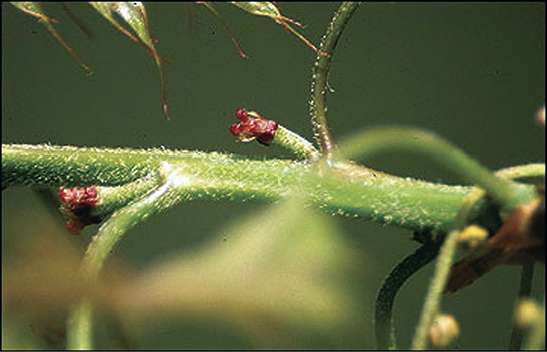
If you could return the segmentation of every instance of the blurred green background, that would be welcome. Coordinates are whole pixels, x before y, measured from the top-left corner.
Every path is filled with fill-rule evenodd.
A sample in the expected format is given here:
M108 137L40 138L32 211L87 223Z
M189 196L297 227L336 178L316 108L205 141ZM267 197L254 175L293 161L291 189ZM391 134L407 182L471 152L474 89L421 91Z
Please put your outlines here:
M238 107L254 110L311 139L308 106L313 51L270 19L253 16L223 3L216 7L228 23L249 59L241 59L218 20L204 6L172 3L146 4L152 33L159 41L155 47L171 64L164 66L171 122L162 116L159 77L151 55L124 36L87 5L70 4L71 9L95 31L92 39L83 34L56 2L44 5L47 12L60 22L55 28L95 71L87 75L37 20L2 2L2 143L42 143L118 147L159 147L229 152L260 157L288 157L283 150L236 142L228 131ZM545 131L536 121L536 112L545 102L545 3L365 3L358 9L337 48L329 78L328 115L334 139L371 126L399 124L429 129L451 141L491 169L545 160ZM254 338L208 315L182 319L141 332L134 348L236 349L241 348L374 348L372 328L372 305L383 278L398 261L417 248L408 231L383 227L357 219L335 218L333 223L342 230L337 240L354 250L355 260L362 265L340 275L339 279L355 300L344 329L291 331L291 340L284 345L267 339ZM180 205L131 231L113 255L137 273L164 256L180 251L199 252L232 220L266 209L268 205L199 202ZM507 349L514 299L517 294L520 268L503 266L444 302L444 310L457 315L462 333L457 349ZM3 267L16 260L21 243L50 228L65 237L61 220L51 213L31 190L11 189L2 193L2 225ZM428 266L405 285L395 305L395 321L401 348L410 344L432 267ZM418 156L406 155L382 155L368 161L369 166L396 174L456 184L459 180ZM338 3L281 3L282 14L306 24L300 32L317 45ZM544 296L544 266L538 264L534 281L535 296ZM81 237L68 239L81 245L96 229L87 229Z

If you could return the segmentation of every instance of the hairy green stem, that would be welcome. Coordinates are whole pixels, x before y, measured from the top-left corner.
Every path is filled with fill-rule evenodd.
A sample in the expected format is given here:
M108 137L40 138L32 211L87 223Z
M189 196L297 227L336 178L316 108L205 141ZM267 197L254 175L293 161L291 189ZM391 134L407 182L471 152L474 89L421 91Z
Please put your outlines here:
M83 275L92 288L97 282L99 273L107 257L112 251L114 247L128 230L153 215L169 207L182 199L180 195L184 192L179 189L175 192L178 187L184 186L177 170L162 170L165 181L155 189L116 212L102 225L86 251L82 265ZM70 312L67 329L67 341L69 349L93 349L92 338L92 327L93 303L89 297L85 297L81 303Z
M93 210L92 215L101 217L103 219L125 206L134 200L139 198L154 188L158 186L161 181L160 175L156 174L151 174L145 177L121 186L109 187L97 187L98 197L100 201L97 206Z
M308 160L313 162L319 159L320 155L319 151L308 141L299 135L279 125L274 137L273 143L281 146L291 152L300 159Z
M153 174L157 174L163 161L182 168L187 171L189 181L197 188L188 195L188 199L226 199L236 201L276 201L295 188L305 190L318 205L331 213L357 216L387 224L418 230L448 228L464 197L470 191L470 187L447 186L391 176L369 170L349 163L339 162L319 170L309 163L286 160L253 160L225 154L178 151L111 149L15 145L4 145L2 149L2 177L3 187L22 185L69 186L119 186Z
M321 42L319 50L324 54L318 54L313 69L310 108L310 113L314 131L315 138L323 155L329 158L335 148L335 145L331 136L327 121L327 116L326 98L328 77L332 58L334 51L342 32L355 11L360 4L355 2L345 2L340 7L335 14Z
M66 147L43 145L2 145L2 188L21 185L68 186L121 186L152 175L158 175L161 164L165 162L184 169L191 187L186 200L203 199L226 199L234 201L276 201L295 188L305 191L317 205L332 214L355 216L385 224L421 231L434 230L448 231L464 197L474 188L437 184L389 175L343 161L334 161L322 167L296 161L274 159L270 160L254 160L227 154L152 149L146 150ZM533 192L533 186L521 185ZM474 210L479 210L481 203Z
M435 134L420 129L408 128L389 127L370 130L356 135L345 142L340 149L340 156L347 158L354 158L358 156L375 154L387 151L409 151L418 153L428 156L438 164L443 166L467 181L483 189L508 211L518 205L531 200L537 197L537 192L512 181L495 176L491 171L481 165L458 148Z

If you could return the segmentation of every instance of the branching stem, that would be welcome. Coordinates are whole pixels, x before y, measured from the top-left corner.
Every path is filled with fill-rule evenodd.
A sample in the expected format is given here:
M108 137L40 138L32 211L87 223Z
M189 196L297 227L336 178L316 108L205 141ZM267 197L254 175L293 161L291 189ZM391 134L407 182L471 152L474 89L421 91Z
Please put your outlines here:
M182 197L173 195L174 191L180 183L180 175L175 171L167 170L168 174L164 175L165 181L146 195L138 199L114 213L100 228L97 234L88 247L82 263L82 270L84 277L92 287L96 284L99 273L107 257L126 232L149 217L169 207ZM93 305L91 297L86 297L70 312L67 329L67 344L69 349L94 349L92 342L92 329Z
M510 180L499 177L470 157L457 147L435 134L420 129L410 128L389 127L373 129L356 135L346 140L340 149L340 156L351 159L360 156L367 156L383 152L408 151L424 155L430 158L438 165L443 166L468 182L481 188L507 210L513 209L516 205L521 204L537 197L537 192L528 193L522 186Z
M412 343L412 349L417 350L424 350L427 346L427 332L439 310L442 292L446 284L455 255L459 232L463 229L466 224L466 220L475 203L484 196L484 192L480 189L475 189L468 194L462 203L461 207L451 227L452 228L445 240L441 248L433 277L429 286L420 318ZM506 178L519 178L540 175L545 175L545 170L530 168L511 168L497 171L495 176L502 176Z
M53 187L66 186L121 186L152 175L157 175L164 161L187 171L189 186L187 200L201 199L243 201L276 201L296 187L309 192L311 199L320 207L333 214L359 216L363 219L419 231L435 229L447 232L464 198L473 187L450 186L394 176L368 169L352 163L341 161L335 161L318 171L313 165L296 161L275 159L267 160L257 160L226 154L152 149L148 150L125 149L88 148L42 145L2 145L2 187L42 185ZM537 174L544 171L544 164L534 164L518 167ZM535 186L518 184L530 192L534 192ZM477 203L473 211L478 211L486 202Z

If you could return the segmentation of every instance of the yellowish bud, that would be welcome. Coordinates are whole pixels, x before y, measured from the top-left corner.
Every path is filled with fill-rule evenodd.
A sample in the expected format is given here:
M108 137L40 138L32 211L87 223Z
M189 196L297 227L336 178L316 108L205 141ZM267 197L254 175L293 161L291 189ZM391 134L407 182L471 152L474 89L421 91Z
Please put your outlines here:
M458 245L460 249L464 251L473 250L478 248L484 244L488 238L488 231L480 226L474 225L470 225L463 230L458 237Z
M432 347L436 349L442 349L446 348L453 343L460 334L460 330L459 325L453 316L449 315L438 315L431 326L429 330L429 336Z
M514 317L515 323L520 329L525 330L529 330L535 324L538 319L540 312L537 304L533 300L529 299L521 299L517 304L515 309L515 313Z

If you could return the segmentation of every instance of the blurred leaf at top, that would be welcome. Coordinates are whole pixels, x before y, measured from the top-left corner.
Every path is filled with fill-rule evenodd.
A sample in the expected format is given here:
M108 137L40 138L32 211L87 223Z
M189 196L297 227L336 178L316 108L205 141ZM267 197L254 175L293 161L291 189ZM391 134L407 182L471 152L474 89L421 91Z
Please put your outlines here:
M283 16L280 12L277 4L273 2L232 2L232 4L251 14L259 16L263 16L268 17L272 19L277 23L283 26L287 32L292 32L296 36L302 41L316 53L321 55L325 55L315 47L311 42L289 25L290 23L299 27L303 27L301 24L287 17Z
M169 258L164 258L142 275L123 287L116 296L116 305L121 311L123 321L130 325L136 335L149 328L151 321L181 316L190 319L201 316L207 316L233 327L251 339L259 348L279 348L294 347L295 330L314 331L324 337L348 332L347 317L355 312L349 290L342 282L342 274L349 269L355 255L339 235L330 218L306 208L300 200L291 200L271 207L260 213L256 213L225 229L205 249L195 252L176 253Z
M40 23L41 21L48 30L59 42L74 58L85 70L89 72L93 70L83 61L73 48L70 47L62 38L55 29L51 23L58 23L58 21L50 17L46 16L40 3L38 2L11 2L15 7L24 12L38 18Z
M169 63L159 55L154 45L157 40L152 37L149 28L147 15L144 5L140 2L89 2L90 5L119 30L132 40L141 45L153 55L159 74L162 93L162 106L164 114L168 119L170 118L167 103L166 87L161 62ZM64 47L65 47L84 69L91 71L90 67L86 65L76 52L62 39L51 24L59 21L46 16L39 2L13 2L12 4L17 8L33 16L37 17ZM136 35L133 34L123 26L114 15L115 14L123 20Z
M169 119L169 113L167 103L165 83L161 61L168 62L161 57L155 48L154 43L158 41L153 38L150 32L145 8L142 2L89 2L91 6L95 8L98 12L118 29L132 40L146 48L154 57L160 77L160 81L162 92L162 105L165 116ZM132 30L136 33L136 37L123 27L113 15L116 14L127 23Z
M166 118L170 119L167 100L166 86L161 62L169 63L162 58L157 51L154 44L158 41L152 37L145 8L142 2L89 2L90 5L119 30L135 42L143 46L154 58L159 73L162 96L162 108ZM285 28L287 32L291 32L317 53L323 55L311 42L293 28L290 24L301 27L301 24L281 14L276 3L270 2L232 2L232 4L254 15L269 17ZM61 37L51 23L58 23L58 21L46 15L39 2L11 2L15 7L39 19L53 35L84 69L91 72L91 69L79 56ZM204 4L219 20L231 37L241 56L246 57L227 24L212 5L206 2L199 2ZM126 29L119 20L120 17L130 30ZM73 14L68 14L73 18Z

